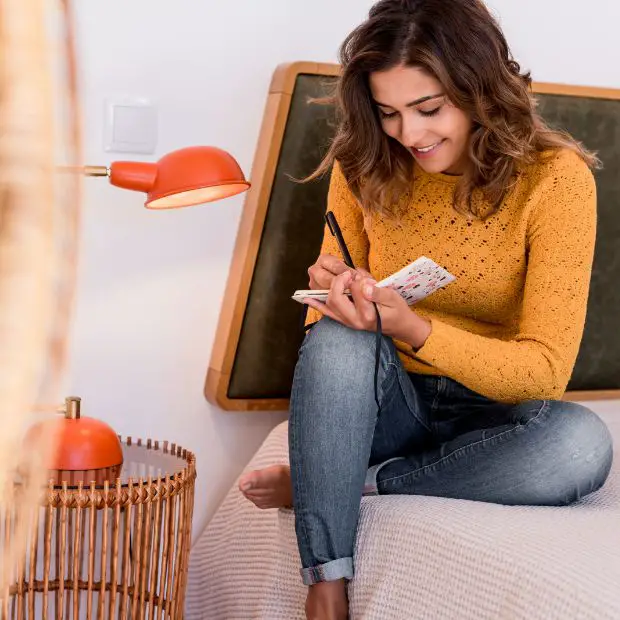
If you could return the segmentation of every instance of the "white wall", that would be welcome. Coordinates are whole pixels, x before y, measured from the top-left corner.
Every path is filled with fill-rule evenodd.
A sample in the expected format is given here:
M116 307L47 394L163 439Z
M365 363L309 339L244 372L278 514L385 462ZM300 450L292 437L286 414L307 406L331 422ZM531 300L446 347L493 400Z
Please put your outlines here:
M83 248L68 391L82 395L86 413L108 421L120 434L168 439L197 452L198 472L194 532L201 530L233 481L270 429L286 415L224 413L205 402L202 391L243 199L238 197L196 208L160 213L143 210L141 195L111 187L102 179L88 179L83 226ZM213 0L110 0L75 2L82 78L86 161L100 165L128 156L103 152L103 98L113 95L145 96L158 101L160 122L157 157L173 149L192 144L214 144L230 151L249 175L271 74L278 63L300 59L333 61L340 38L362 17L370 2L313 0L238 0L232 3Z
M242 196L197 208L161 213L143 210L141 195L116 189L99 179L88 179L83 225L83 245L68 391L82 395L86 413L108 421L120 434L173 440L197 453L199 470L194 532L201 531L233 481L269 431L285 414L223 412L205 402L202 390L239 219ZM101 2L81 1L76 4L85 124L85 154L88 163L101 164L130 157L103 152L103 98L116 94L152 97L159 105L159 139L156 157L184 145L211 144L230 150L249 174L271 73L278 63L296 60L335 61L338 44L373 3L369 0L174 0L108 0ZM516 52L539 80L620 87L620 57L615 39L620 7L614 0L590 1L586 12L582 3L557 0L493 0Z
M514 54L524 67L531 69L535 80L560 83L615 87L620 89L620 46L617 41L618 24L620 20L620 3L616 0L505 0L486 0L499 18Z

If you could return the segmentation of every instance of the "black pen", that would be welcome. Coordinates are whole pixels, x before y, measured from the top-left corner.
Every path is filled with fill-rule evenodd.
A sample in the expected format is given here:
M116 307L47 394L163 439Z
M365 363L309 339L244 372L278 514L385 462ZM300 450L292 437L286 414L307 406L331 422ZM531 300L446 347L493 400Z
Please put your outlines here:
M343 237L337 221L332 211L326 211L325 220L332 235L335 236L345 263L349 268L356 269Z

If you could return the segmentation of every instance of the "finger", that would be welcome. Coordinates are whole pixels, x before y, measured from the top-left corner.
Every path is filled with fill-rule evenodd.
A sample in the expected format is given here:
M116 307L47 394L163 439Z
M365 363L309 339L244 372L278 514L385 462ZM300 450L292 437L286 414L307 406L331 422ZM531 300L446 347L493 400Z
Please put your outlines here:
M361 268L357 268L356 271L359 274L363 277L371 279L373 279L372 275L367 271L366 270Z
M351 283L354 279L354 274L348 270L333 278L332 284L330 288L330 293L336 296L344 295L345 290L349 288Z
M324 303L314 299L307 298L302 301L310 307L315 309L323 315L328 317L338 322L343 323L342 319L332 310Z
M377 287L373 281L365 280L362 284L363 294L368 300L384 306L394 307L403 299L395 290L390 287Z
M333 278L338 275L347 271L351 271L342 260L330 255L321 255L313 265L308 269L309 281L309 288L314 289L326 289L330 288Z
M328 288L330 286L323 287L323 284L325 284L325 277L320 279L319 278L317 273L312 268L308 270L309 280L309 289L314 290L320 290L324 288ZM328 273L323 270L322 271L323 275Z
M309 281L309 288L316 290L328 289L334 276L332 273L315 264L308 269Z
M350 326L359 328L355 306L345 291L350 288L354 278L353 274L349 270L340 275L335 277L329 292L326 303L327 307L341 317L340 321Z
M376 313L372 302L365 295L363 291L363 283L372 281L358 275L350 286L350 288L357 315L363 329L370 330L374 330L376 325Z
M326 254L322 254L317 261L317 265L334 275L339 275L351 269L340 259L332 255Z
M347 271L356 272L350 268L340 259L334 256L327 254L322 254L312 266L308 269L309 281L309 289L320 290L330 288L333 278Z

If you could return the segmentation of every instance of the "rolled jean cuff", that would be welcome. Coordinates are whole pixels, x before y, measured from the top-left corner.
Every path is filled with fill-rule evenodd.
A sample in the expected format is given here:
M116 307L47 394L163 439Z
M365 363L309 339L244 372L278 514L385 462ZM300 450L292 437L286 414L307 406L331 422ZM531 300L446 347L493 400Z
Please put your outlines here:
M303 568L300 570L304 585L313 585L322 582L339 580L343 578L349 580L353 579L353 561L351 557L346 557L335 560L310 568Z
M380 469L391 462L404 459L404 457L395 457L377 465L370 467L367 471L363 491L363 496L371 496L379 494L378 487L377 476Z

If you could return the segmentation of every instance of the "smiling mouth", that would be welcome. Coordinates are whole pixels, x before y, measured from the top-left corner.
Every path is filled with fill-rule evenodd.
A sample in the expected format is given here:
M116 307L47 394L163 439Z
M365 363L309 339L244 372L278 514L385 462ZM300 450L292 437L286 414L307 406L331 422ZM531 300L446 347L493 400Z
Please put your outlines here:
M417 148L415 147L411 147L411 151L415 154L428 154L432 152L436 149L442 144L444 140L440 140L440 141L434 144L424 147Z

